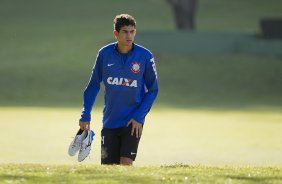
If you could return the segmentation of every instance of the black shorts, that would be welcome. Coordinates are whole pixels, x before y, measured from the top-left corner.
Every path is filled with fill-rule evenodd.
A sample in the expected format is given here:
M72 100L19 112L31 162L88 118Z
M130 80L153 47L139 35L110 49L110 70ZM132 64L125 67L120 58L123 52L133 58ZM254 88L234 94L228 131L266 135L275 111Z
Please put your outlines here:
M136 157L137 153L138 146L140 138L136 138L136 135L134 131L134 136L131 136L132 125L131 127L131 125L127 127L109 129L107 128L103 128L101 132L101 164L120 164L120 157L126 157L131 159L134 161Z

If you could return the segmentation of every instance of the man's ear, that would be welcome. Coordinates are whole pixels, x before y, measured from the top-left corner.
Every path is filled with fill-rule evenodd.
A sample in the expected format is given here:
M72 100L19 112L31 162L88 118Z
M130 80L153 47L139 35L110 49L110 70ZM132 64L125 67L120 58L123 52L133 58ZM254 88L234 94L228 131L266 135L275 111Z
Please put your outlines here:
M114 32L113 33L116 38L118 35L118 31L114 30Z

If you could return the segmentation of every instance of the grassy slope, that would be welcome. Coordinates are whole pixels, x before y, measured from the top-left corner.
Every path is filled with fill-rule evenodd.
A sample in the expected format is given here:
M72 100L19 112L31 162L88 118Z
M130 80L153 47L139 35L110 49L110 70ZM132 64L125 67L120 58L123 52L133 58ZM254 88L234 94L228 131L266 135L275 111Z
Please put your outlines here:
M81 93L87 82L98 49L112 39L112 19L115 14L122 12L128 12L134 14L138 21L138 31L147 30L173 30L173 23L169 8L165 1L109 1L84 1L78 4L77 1L56 1L40 2L31 0L27 3L20 1L3 1L0 8L1 12L0 20L1 24L0 37L1 41L0 60L0 105L69 106L76 106L81 104ZM244 55L196 55L192 56L180 55L163 55L155 55L159 62L158 66L161 92L158 101L160 105L171 105L180 107L211 106L231 106L240 107L248 105L255 106L281 105L281 78L277 77L281 75L281 59L268 57L260 57ZM258 32L257 22L261 16L279 16L277 0L256 2L252 0L244 1L231 1L215 0L212 5L209 1L200 1L198 23L200 30L235 31L248 31ZM223 6L226 8L214 8ZM161 7L162 11L156 11Z
M112 30L112 18L118 13L130 10L129 13L134 13L142 31L142 24L147 27L153 25L152 29L158 29L165 28L163 23L160 18L165 14L158 13L156 19L152 18L149 25L146 25L148 21L142 9L152 14L156 14L154 7L163 5L162 1L158 1L157 4L150 2L153 6L147 7L148 1L142 1L127 2L125 7L121 2L108 1L108 3L92 1L86 1L78 4L77 1L51 1L47 3L35 1L29 1L33 3L17 1L13 3L5 0L1 6L1 25L0 83L1 88L0 93L0 103L3 105L7 104L12 105L31 104L42 105L71 104L80 104L82 91L87 82L97 52L100 47L109 41L113 39ZM111 2L111 6L107 5Z
M82 184L91 183L138 183L154 184L163 183L233 183L235 184L240 183L253 184L282 183L281 168L277 167L215 167L197 166L179 165L156 167L158 166L134 167L108 166L73 165L35 165L27 164L17 165L11 164L13 165L0 165L0 183L68 183Z
M272 0L267 1L259 0L241 0L237 1L229 0L215 0L211 1L199 1L198 22L198 26L200 30L230 31L235 32L239 31L242 32L260 32L260 27L259 22L261 18L281 17L282 15L280 8L282 5L282 1Z
M265 106L280 106L282 103L281 89L282 78L277 76L282 76L282 62L278 59L272 58L241 55L213 55L204 55L200 56L196 55L161 55L159 59L160 61L159 65L160 86L166 89L159 95L159 102L168 102L175 106L192 107L243 108ZM174 75L166 75L166 73L171 73Z
M157 63L160 87L160 93L156 105L162 106L167 105L178 107L207 107L238 108L272 106L281 106L282 102L282 89L281 85L282 81L282 62L278 59L266 57L261 57L241 55L232 56L228 55L206 55L202 56L192 55L159 55L155 57L159 61L158 65ZM4 67L1 73L2 77L1 101L2 105L44 105L80 105L82 91L88 79L90 69L82 69L83 65L80 65L77 61L71 64L63 63L55 63L52 61L39 64L33 63L13 66L9 63ZM92 65L92 62L85 62L85 65ZM100 97L99 102L103 102Z

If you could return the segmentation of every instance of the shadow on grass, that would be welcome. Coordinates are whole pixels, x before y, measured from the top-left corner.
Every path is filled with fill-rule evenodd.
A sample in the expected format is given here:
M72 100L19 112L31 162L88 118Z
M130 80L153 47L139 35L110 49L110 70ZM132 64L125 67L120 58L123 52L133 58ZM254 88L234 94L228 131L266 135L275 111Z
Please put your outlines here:
M124 175L110 174L106 177L105 178L105 173L99 173L95 172L95 170L91 172L91 170L81 170L74 174L71 174L66 172L62 172L50 175L41 173L30 173L24 172L21 174L14 174L16 175L8 174L4 174L0 175L0 183L76 183L74 184L81 183L90 183L95 181L95 183L145 183L149 183L153 182L151 177L137 176L128 176L124 177ZM34 175L38 174L41 176L36 176Z
M282 182L282 177L276 176L266 176L262 177L258 176L232 176L228 175L230 176L225 176L225 177L235 180L243 181L247 182L260 183L275 183L279 181L280 182Z
M34 182L38 182L38 183L42 182L46 180L44 177L34 176L21 175L17 174L16 175L8 174L3 174L1 175L0 176L0 183L19 183L32 182L30 181Z

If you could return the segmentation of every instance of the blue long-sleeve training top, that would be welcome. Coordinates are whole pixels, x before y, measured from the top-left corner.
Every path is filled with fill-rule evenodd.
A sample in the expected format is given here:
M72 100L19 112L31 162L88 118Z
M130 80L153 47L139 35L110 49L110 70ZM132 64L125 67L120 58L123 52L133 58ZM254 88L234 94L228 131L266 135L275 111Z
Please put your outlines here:
M91 111L97 95L100 89L100 84L103 80L104 87L104 99L103 122L103 128L117 128L126 126L129 120L133 118L138 122L144 123L145 117L149 111L158 93L158 86L156 66L152 53L148 50L140 45L134 44L130 52L126 54L120 53L117 48L117 43L112 43L100 49L97 56L95 64L93 68L89 83L85 89L83 94L84 100L83 108L80 121L91 121Z

